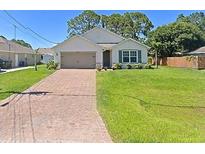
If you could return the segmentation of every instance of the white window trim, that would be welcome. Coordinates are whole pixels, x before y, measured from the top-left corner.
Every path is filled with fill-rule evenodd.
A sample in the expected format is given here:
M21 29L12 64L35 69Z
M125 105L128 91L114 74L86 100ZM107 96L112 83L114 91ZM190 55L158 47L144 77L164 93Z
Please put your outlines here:
M122 63L138 63L138 50L133 50L135 49L129 50L131 49L127 50L122 50ZM129 62L124 62L123 56L123 52L125 52L128 51L129 53ZM131 57L135 57L135 56L131 56L130 52L132 51L135 51L136 52L136 62L131 62Z

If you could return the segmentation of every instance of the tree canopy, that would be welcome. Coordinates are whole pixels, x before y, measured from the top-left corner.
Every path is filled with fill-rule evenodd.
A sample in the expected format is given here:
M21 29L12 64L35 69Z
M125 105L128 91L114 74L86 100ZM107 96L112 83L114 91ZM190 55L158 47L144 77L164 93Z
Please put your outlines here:
M71 36L75 34L81 34L88 30L89 30L95 27L103 27L124 37L130 37L137 40L145 39L150 31L154 27L152 23L146 15L142 13L138 12L133 12L129 13L129 12L122 14L115 13L108 16L104 15L99 15L97 14L93 11L83 11L80 15L68 21L68 35Z
M193 24L197 26L202 30L204 31L205 29L205 14L202 12L195 12L189 15L190 16L185 16L182 14L179 15L177 19L177 23L179 21L188 22Z
M177 21L177 22L162 26L151 32L150 33L147 42L150 47L151 47L151 51L157 51L160 57L162 57L173 56L176 52L191 51L195 49L204 45L205 45L205 38L204 34L200 29L198 26L189 22L181 21Z
M83 11L80 15L75 17L75 18L72 19L67 22L68 28L68 32L69 36L71 36L77 34L81 34L99 25L100 21L100 15L96 14L94 11L86 10L87 11Z
M10 41L12 41L25 47L31 48L32 50L32 46L28 43L23 40L17 40L13 39Z

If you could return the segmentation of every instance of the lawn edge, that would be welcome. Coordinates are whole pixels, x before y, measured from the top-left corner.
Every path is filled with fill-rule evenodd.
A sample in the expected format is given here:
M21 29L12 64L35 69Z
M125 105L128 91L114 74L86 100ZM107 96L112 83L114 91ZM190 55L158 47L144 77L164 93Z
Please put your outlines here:
M54 75L58 70L55 71L49 75L37 82L32 85L27 89L21 92L24 93L22 92L27 92L31 90L33 90L48 78ZM16 98L19 94L12 94L12 95L2 100L0 100L0 107L5 104L11 101L11 100Z

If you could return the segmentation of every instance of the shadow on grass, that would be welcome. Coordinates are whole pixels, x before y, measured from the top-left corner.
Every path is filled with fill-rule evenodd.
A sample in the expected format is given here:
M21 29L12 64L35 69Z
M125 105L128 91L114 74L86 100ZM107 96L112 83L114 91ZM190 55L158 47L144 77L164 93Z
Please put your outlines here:
M158 106L167 107L182 108L197 109L205 109L205 106L195 106L181 105L175 105L163 104L159 104L148 102L145 101L135 96L125 95L123 95L119 94L121 95L115 94L113 95L117 95L123 97L127 97L138 100L140 104L141 105L145 107L150 106Z

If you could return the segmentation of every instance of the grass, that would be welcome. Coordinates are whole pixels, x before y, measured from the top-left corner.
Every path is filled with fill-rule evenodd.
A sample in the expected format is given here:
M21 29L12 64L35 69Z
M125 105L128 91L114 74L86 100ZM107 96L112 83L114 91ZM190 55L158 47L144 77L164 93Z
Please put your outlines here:
M39 81L52 73L53 73L53 71L49 71L45 66L46 65L42 65L38 66L38 71L34 71L34 69L32 68L24 70L2 74L0 74L0 100L2 100L13 94L13 92L22 92L30 87Z
M162 143L167 142L205 142L205 71L185 69L163 67L159 69L149 70L121 70L102 72L97 72L97 101L98 109L114 142L139 142L141 143L146 142L150 143L154 142L158 142Z

